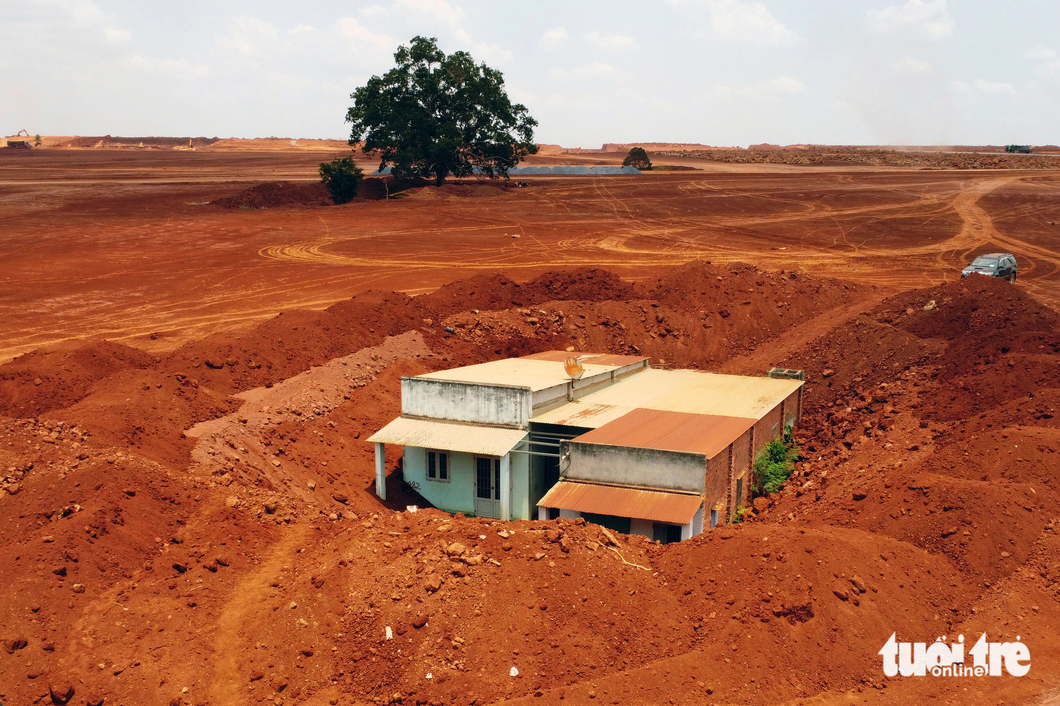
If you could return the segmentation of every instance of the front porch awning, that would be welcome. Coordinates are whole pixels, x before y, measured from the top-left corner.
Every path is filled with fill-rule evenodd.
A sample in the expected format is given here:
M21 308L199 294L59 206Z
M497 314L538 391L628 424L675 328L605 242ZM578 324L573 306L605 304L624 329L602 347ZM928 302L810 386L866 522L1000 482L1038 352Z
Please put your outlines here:
M403 417L399 417L369 438L369 442L381 443L477 454L488 456L504 456L527 436L527 430L494 427L481 425Z
M698 495L581 482L565 481L560 480L537 505L577 512L607 515L682 525L690 523L703 503L703 497Z

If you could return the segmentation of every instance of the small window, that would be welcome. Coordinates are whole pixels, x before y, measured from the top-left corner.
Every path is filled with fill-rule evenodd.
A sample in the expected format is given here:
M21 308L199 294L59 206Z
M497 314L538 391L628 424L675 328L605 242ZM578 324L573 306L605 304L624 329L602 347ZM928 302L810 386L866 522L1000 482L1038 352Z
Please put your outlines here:
M448 482L449 478L448 459L448 453L441 451L427 451L427 479L444 482Z

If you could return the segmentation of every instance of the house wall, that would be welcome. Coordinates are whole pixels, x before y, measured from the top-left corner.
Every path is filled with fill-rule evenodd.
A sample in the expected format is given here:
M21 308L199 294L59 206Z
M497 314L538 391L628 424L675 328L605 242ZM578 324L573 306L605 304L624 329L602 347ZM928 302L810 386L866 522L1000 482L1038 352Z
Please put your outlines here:
M754 450L753 457L757 457L762 449L771 441L775 438L783 435L782 410L785 401L782 401L760 419L754 426Z
M701 493L704 489L704 455L649 449L583 443L575 441L563 441L561 445L561 454L569 453L569 463L563 471L563 477L588 481Z
M729 451L725 449L711 459L706 462L705 483L705 506L712 509L718 501L723 501L727 506L729 491ZM723 511L722 517L726 516Z
M752 450L751 432L748 430L736 440L732 443L733 453L733 462L734 474L738 475L742 471L750 472L753 461Z
M654 532L654 523L651 521L633 518L632 517L630 534L643 536L652 539Z
M435 419L486 424L526 427L530 416L531 395L530 388L457 382L425 378L403 377L401 383L402 414Z
M784 422L783 427L791 426L794 427L798 425L800 412L800 398L803 388L799 388L783 401L783 416Z
M475 507L475 454L449 452L449 464L450 480L446 482L426 479L426 448L405 446L403 450L403 470L405 482L414 482L418 485L420 494L437 508L449 512L462 512L474 515ZM529 457L525 454L509 454L512 489L512 520L533 519L529 488Z
M511 520L527 520L534 519L533 511L536 507L536 500L532 498L530 484L530 458L529 454L515 453L509 455L512 490L511 497Z
M701 506L697 512L689 526L690 532L689 537L697 536L703 532L705 506ZM682 536L682 539L686 539L687 537Z
M472 454L449 452L450 481L446 482L426 479L426 449L407 446L403 449L403 474L406 482L413 482L418 486L420 494L437 508L450 512L474 513L474 463Z

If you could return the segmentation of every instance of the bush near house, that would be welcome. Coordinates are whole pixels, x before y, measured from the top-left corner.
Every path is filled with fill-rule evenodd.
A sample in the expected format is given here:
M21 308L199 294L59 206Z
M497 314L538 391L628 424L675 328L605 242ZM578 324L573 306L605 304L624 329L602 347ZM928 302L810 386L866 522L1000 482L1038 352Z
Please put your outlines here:
M778 491L794 470L794 463L799 457L799 450L795 444L791 429L789 426L785 431L783 439L777 438L767 444L755 461L753 469L754 477L754 491L756 495L768 495Z

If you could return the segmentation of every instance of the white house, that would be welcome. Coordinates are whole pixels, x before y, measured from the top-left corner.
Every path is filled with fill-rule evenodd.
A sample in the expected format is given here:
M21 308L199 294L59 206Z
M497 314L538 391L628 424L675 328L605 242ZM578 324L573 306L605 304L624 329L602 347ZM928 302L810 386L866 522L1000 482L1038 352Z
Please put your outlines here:
M750 473L754 457L767 442L798 422L803 381L651 368L646 357L570 353L555 351L402 378L402 415L368 439L376 444L376 492L385 497L385 444L402 446L404 479L438 509L506 520L581 516L613 529L673 541L698 534L704 527L729 520L750 495ZM577 360L581 370L572 377L565 364L569 357Z

